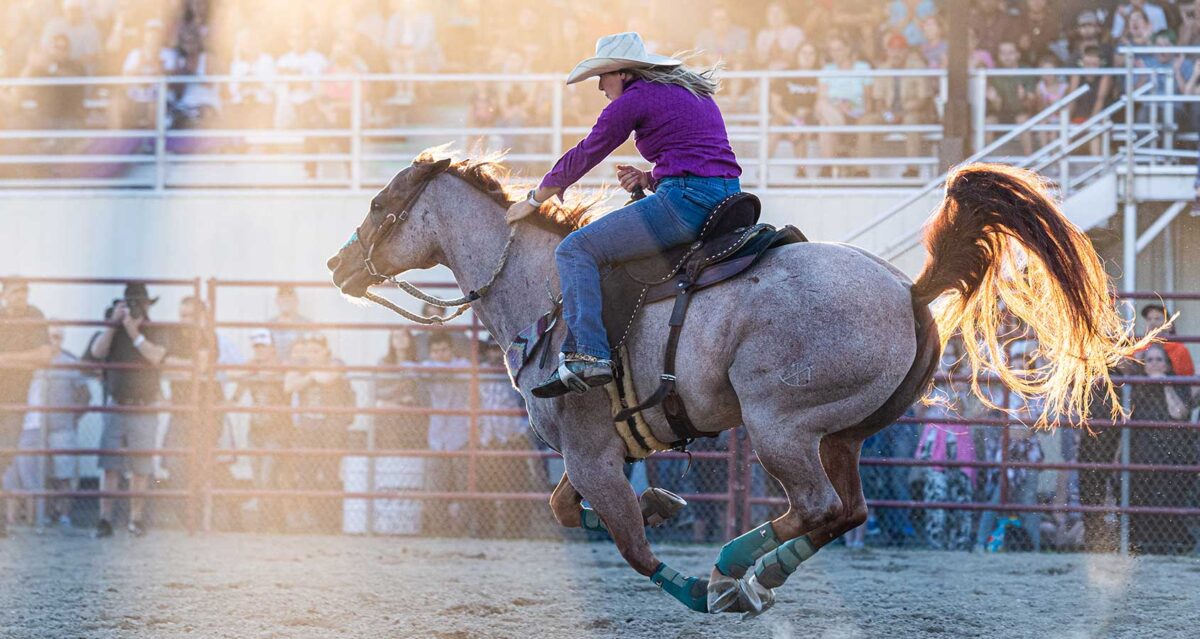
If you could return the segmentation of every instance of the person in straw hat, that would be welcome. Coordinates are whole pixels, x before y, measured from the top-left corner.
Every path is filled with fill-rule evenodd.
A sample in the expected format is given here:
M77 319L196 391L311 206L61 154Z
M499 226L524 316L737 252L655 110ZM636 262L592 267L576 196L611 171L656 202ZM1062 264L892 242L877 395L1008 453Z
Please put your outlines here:
M615 174L625 190L645 189L653 193L601 217L565 237L555 253L562 290L564 318L569 328L556 372L532 391L537 397L556 397L572 391L583 392L611 381L613 372L608 340L602 321L600 266L657 254L668 248L695 241L710 210L725 198L740 191L740 167L730 145L723 117L713 97L719 88L715 67L698 71L686 67L682 60L648 52L639 34L630 31L598 39L595 55L579 63L566 78L567 85L598 76L598 88L610 101L587 136L563 155L526 199L511 205L506 217L510 224L536 211L548 198L559 196L634 134L638 152L654 167L648 171L619 163Z

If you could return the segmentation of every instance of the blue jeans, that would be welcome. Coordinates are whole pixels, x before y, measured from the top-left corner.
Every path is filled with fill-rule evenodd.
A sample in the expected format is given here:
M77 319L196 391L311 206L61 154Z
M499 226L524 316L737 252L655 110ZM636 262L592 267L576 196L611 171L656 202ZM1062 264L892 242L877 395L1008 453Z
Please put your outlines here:
M601 267L658 254L672 247L695 241L711 209L723 199L741 190L738 178L686 177L662 178L653 194L601 217L564 238L555 253L563 297L563 313L569 332L562 348L563 352L577 352L604 359L610 358L609 342L602 319Z

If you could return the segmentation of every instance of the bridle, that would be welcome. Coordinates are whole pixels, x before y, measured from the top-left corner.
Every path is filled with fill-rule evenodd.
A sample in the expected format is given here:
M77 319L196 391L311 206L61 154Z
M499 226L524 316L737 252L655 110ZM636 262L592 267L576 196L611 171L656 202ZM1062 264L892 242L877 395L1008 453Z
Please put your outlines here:
M388 282L415 298L431 305L443 308L459 307L452 313L444 316L427 316L415 314L400 307L385 298L368 291L364 294L364 298L391 310L411 321L427 325L445 323L462 315L469 307L470 303L482 298L491 288L507 263L516 229L512 226L497 265L488 281L480 287L459 298L445 299L430 295L411 283L380 272L373 260L375 250L403 222L408 220L410 212L424 192L430 180L427 175L406 198L400 207L400 214L388 213L371 235L369 244L364 241L363 226L359 226L347 244L357 243L364 252L363 267L374 280L372 285ZM374 218L377 210L373 206L367 220Z

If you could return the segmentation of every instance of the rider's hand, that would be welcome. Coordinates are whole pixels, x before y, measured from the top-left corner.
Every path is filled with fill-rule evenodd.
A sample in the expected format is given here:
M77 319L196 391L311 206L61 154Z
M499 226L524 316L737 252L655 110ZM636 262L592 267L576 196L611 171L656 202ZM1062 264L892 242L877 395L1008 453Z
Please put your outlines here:
M537 210L528 200L520 200L510 206L506 214L506 222L511 224L529 215Z
M642 171L632 166L628 165L618 164L616 167L617 173L617 177L620 182L623 189L631 193L636 186L640 186L644 189L649 189L651 184L650 173L646 171Z

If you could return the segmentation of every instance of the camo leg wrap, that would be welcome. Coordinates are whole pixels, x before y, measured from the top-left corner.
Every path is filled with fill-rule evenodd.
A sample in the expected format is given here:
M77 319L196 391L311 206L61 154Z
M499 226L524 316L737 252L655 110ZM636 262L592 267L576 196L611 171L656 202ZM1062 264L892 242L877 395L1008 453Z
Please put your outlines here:
M781 586L791 574L797 570L800 564L814 555L817 550L806 535L786 542L764 556L755 571L755 578L758 583L769 589Z
M686 577L668 566L664 563L660 563L650 578L653 583L692 610L704 613L708 613L707 593L708 581L692 577Z
M716 567L722 574L735 578L741 578L756 561L765 554L779 547L779 543L770 522L768 522L728 542L723 546L716 562Z

